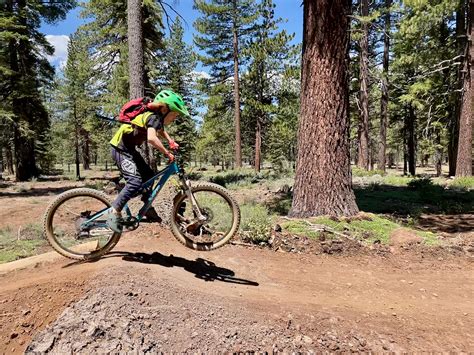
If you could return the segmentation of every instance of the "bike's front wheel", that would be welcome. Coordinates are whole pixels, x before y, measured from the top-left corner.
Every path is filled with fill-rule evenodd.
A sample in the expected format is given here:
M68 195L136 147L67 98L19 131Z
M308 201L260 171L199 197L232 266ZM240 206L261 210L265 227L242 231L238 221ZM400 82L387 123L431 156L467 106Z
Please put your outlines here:
M179 193L174 199L173 207L171 217L171 229L173 234L181 243L190 248L197 250L210 250L218 248L224 245L237 233L240 223L240 210L237 203L224 188L218 185L209 183L194 184L191 189L192 195L184 192ZM204 218L200 221L196 212L196 203Z
M117 243L120 237L121 233L116 233L109 229L106 224L106 211L110 208L111 204L107 196L103 193L96 190L85 188L79 188L64 192L60 195L49 205L44 218L44 231L46 238L49 243L57 252L66 257L78 260L84 260L97 259L113 248Z

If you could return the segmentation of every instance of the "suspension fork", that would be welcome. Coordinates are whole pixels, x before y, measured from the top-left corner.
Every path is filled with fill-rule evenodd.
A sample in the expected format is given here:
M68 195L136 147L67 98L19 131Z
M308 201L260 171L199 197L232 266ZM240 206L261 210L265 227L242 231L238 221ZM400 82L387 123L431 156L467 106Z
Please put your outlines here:
M193 211L196 215L199 222L203 222L206 221L206 218L202 213L198 203L193 194L190 180L185 178L186 177L182 176L181 181L183 185L184 190L188 198L191 202Z

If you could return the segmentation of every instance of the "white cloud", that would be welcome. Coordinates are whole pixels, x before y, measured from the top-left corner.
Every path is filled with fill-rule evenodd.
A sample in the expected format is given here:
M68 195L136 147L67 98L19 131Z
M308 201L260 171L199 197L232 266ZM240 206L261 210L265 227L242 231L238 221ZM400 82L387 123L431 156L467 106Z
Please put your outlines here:
M47 56L48 61L54 66L61 68L65 66L67 60L69 36L65 35L46 35L46 38L51 44L55 49L53 56Z
M209 79L211 78L209 74L210 73L208 73L204 71L193 71L190 73L190 77L195 81L199 80L200 79Z

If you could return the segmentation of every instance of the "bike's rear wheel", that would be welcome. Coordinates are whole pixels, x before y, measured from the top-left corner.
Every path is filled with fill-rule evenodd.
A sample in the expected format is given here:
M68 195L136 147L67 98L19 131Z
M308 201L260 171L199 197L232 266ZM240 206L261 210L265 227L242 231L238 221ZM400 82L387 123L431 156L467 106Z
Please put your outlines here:
M110 208L111 204L107 196L103 193L96 190L84 188L78 188L66 192L60 195L49 205L44 218L44 230L46 238L50 245L58 252L62 255L69 258L79 260L84 260L97 259L113 248L117 243L122 233L115 233L106 226L106 214L103 214L85 227L84 222L89 220L97 214Z
M181 243L190 248L197 250L212 250L220 247L224 245L237 233L240 223L240 210L238 205L225 189L219 185L208 183L203 183L192 186L192 193L202 213L207 219L202 223L198 223L196 219L196 214L193 210L189 195L183 192L177 195L174 199L173 208L171 216L171 229L173 234Z

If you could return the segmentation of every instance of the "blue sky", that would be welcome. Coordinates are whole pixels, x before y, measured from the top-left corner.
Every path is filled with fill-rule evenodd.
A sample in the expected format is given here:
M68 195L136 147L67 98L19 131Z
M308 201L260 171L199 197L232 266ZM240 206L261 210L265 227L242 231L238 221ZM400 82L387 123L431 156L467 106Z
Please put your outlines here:
M42 24L40 31L46 35L48 40L55 46L55 55L49 58L50 62L56 66L59 66L65 62L67 58L67 44L69 36L86 20L80 18L80 8L76 8L68 13L67 18L63 21L61 21L54 25ZM276 7L276 16L289 20L285 23L281 24L281 28L286 30L290 33L295 33L294 43L301 43L302 39L302 8L301 6L302 0L274 0ZM194 32L193 23L200 14L193 9L193 0L170 0L168 1L185 20L188 23L185 26L185 41L191 45Z

